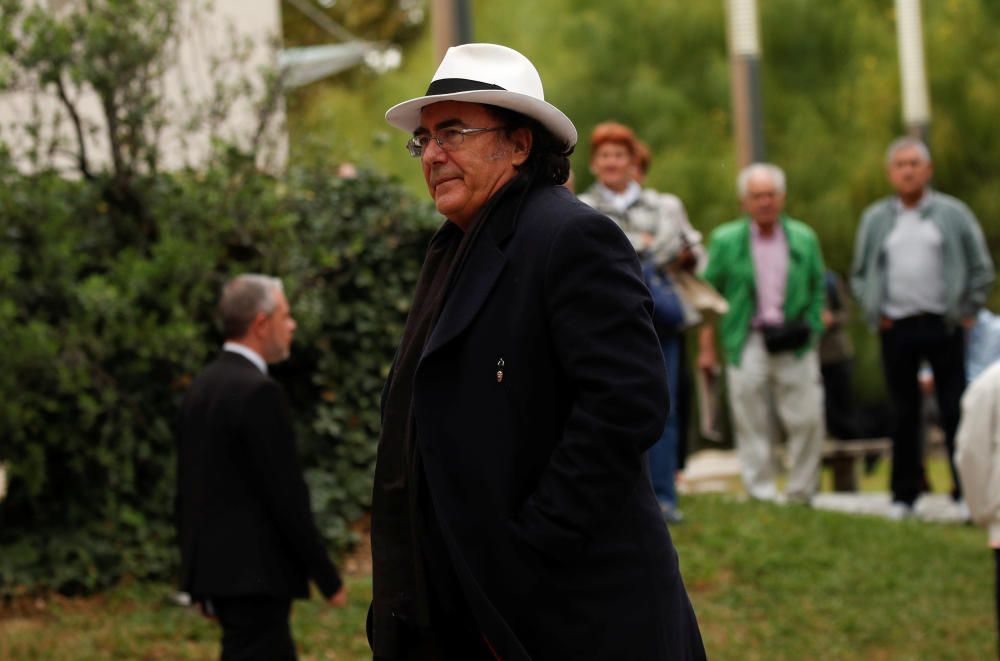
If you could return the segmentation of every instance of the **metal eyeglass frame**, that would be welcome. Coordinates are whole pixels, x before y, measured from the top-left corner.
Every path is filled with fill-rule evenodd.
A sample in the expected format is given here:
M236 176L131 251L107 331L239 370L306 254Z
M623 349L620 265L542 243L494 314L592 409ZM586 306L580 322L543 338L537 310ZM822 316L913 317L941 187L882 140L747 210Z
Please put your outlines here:
M487 128L457 128L451 127L442 129L436 134L425 133L411 137L406 143L406 147L411 157L421 157L423 151L432 139L442 149L448 151L455 150L463 144L466 135L506 129L505 125Z

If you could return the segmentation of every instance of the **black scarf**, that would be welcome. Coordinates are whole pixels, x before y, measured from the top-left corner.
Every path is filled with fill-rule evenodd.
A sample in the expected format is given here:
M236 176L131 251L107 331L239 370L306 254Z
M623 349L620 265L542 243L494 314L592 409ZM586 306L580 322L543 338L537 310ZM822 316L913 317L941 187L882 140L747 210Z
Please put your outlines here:
M465 232L451 222L446 222L432 238L419 276L413 301L388 384L375 470L372 504L373 606L372 619L374 652L377 657L393 658L397 655L398 619L414 631L428 631L431 625L431 599L426 572L427 563L449 563L448 558L428 558L428 530L433 531L429 538L436 538L437 521L425 519L434 517L423 483L424 477L417 446L413 401L414 377L425 346L431 335L453 285L467 265L467 257L489 223L493 210L501 199L513 195L521 195L518 207L529 187L527 177L517 176L493 195Z

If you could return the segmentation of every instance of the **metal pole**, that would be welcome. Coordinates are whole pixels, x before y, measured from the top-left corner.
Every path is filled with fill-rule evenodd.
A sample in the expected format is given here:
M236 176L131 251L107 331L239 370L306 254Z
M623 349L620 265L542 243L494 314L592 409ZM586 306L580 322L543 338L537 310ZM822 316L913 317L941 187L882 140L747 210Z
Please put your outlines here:
M455 10L457 44L471 43L473 40L473 35L472 12L469 0L454 0Z
M762 119L763 113L760 85L760 47L756 0L726 0L727 8L731 74L731 89L737 160L740 169L753 162L766 160Z
M440 62L447 50L451 46L472 42L472 17L471 10L468 0L431 0L432 28L436 61Z
M908 134L926 141L928 136L931 116L925 64L920 0L895 0L902 99L902 118Z
M443 58L448 48L456 43L456 21L454 0L431 0L431 19L435 59L438 64Z

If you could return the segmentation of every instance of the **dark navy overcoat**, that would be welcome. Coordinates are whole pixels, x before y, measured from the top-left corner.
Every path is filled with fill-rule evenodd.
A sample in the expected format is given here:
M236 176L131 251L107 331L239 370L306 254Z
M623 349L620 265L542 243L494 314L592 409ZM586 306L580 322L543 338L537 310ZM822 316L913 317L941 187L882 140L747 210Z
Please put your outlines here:
M418 443L432 505L466 601L488 641L502 660L631 659L684 659L705 657L700 634L680 573L677 555L646 475L644 453L661 435L669 406L662 358L651 320L651 302L633 249L617 225L557 186L542 186L502 199L490 215L450 292L414 375L414 405Z

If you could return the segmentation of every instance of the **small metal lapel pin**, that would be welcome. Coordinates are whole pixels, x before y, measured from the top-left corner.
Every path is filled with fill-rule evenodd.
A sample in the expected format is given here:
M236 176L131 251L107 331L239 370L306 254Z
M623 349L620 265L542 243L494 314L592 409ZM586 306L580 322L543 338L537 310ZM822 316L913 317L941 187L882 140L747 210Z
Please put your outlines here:
M501 383L503 379L504 375L504 361L502 357L498 360L497 364L496 379L497 383Z

